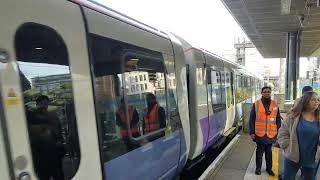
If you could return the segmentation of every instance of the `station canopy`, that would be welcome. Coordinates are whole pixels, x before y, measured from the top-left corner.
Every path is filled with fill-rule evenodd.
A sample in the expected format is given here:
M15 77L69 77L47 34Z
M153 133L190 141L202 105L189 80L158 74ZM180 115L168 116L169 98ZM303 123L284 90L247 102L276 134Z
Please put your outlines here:
M239 24L261 54L264 58L282 58L286 57L287 37L287 32L301 31L300 57L310 57L320 57L320 7L317 6L317 0L221 0L232 15Z

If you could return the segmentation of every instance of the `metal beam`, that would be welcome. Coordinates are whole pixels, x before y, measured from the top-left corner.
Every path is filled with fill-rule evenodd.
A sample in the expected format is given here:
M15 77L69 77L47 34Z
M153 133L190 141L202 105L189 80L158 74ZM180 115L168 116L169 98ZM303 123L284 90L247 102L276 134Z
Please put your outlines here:
M287 35L287 55L286 76L286 86L285 84L286 89L285 90L286 100L292 100L296 99L297 95L298 84L297 80L299 79L299 67L300 47L300 34L299 30L294 32L289 32Z

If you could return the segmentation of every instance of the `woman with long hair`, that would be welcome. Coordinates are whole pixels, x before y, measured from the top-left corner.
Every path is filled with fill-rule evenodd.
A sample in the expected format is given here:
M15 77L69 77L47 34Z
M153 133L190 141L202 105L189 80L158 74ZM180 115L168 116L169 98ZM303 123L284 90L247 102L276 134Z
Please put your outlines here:
M320 132L319 102L319 97L317 93L313 92L307 92L301 97L299 101L288 113L286 119L282 123L281 127L278 134L278 141L280 148L284 150L285 157L284 164L284 180L294 180L296 175L297 171L301 168L302 177L307 180L315 180L316 174L317 164L319 160L320 154L319 138Z

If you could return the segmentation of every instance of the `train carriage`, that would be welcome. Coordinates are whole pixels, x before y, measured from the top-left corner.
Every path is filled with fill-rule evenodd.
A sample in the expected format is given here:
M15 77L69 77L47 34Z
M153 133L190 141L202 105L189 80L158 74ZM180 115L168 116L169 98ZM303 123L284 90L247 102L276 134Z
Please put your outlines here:
M0 74L0 157L7 161L0 161L0 173L7 179L17 179L51 177L58 179L172 179L178 175L186 165L187 160L192 161L212 147L224 136L236 132L242 115L238 104L253 98L254 94L243 94L237 92L246 92L245 88L256 89L258 79L239 66L202 49L195 48L176 35L158 30L99 4L93 1L79 0L66 1L62 0L50 1L37 0L13 1L5 0L0 7ZM146 121L149 117L148 103L146 97L152 93L163 113L155 121L160 124L151 130L147 128ZM133 113L135 113L135 124L133 125ZM48 165L47 161L54 162Z

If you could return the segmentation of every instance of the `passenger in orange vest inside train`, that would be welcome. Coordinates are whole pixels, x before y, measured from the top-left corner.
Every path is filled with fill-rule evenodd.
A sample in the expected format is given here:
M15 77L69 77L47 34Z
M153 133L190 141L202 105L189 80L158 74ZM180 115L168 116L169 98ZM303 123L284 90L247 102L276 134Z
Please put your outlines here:
M272 144L276 142L277 132L280 127L281 123L281 119L279 109L277 103L271 99L271 88L266 86L261 89L262 98L254 103L250 114L249 131L252 140L256 142L257 146L256 151L256 166L255 175L261 175L262 157L265 151L266 166L266 170L270 176L274 176L275 175L272 169Z
M166 117L164 108L159 105L154 94L150 93L149 92L146 96L147 104L147 108L145 108L145 114L146 114L144 118L143 127L144 134L148 134L149 133L166 127ZM157 138L161 137L165 135L163 130L163 132L161 132L159 136L155 137Z
M139 146L131 141L133 140L130 140L128 126L126 119L125 104L123 99L121 99L120 106L117 112L116 117L116 123L120 128L120 132L123 140L127 148L127 150L128 152L133 150L137 148ZM130 128L132 137L136 137L140 136L140 132L138 127L139 117L137 110L131 105L129 105L128 108L128 115L130 124Z

